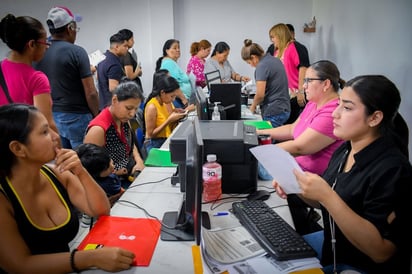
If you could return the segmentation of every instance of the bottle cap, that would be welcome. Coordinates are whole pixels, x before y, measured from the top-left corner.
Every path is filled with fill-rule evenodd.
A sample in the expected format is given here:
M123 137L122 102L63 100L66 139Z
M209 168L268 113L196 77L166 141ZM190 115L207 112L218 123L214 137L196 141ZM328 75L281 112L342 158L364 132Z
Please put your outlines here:
M207 157L207 161L209 162L213 162L217 160L217 158L215 154L208 154Z

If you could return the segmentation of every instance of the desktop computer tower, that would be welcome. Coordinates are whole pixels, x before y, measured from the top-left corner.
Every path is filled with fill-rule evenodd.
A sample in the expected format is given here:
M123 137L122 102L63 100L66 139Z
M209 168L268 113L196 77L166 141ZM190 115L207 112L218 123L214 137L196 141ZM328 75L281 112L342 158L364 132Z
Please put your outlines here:
M258 139L255 131L251 132L246 132L243 121L226 120L216 121L206 121L200 121L200 129L204 145L204 155L213 154L217 154L217 160L222 166L222 192L226 194L251 193L257 191L257 160L251 153L249 149L258 145Z

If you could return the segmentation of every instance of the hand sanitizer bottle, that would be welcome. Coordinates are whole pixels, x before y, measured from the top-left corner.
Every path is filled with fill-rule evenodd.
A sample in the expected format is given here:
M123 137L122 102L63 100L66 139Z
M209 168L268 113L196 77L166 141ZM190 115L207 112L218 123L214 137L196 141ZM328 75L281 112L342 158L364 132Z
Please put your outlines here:
M219 120L221 119L220 114L218 107L218 104L221 102L214 102L215 105L214 108L212 115L212 120Z

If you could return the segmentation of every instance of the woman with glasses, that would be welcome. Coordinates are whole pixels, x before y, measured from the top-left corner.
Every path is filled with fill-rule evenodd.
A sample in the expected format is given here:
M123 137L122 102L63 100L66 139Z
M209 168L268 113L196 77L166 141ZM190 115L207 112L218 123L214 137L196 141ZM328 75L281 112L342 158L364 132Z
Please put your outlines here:
M322 60L314 63L307 69L303 85L308 102L300 115L294 123L271 129L257 130L257 134L270 134L272 140L276 141L277 145L293 155L300 166L303 170L322 175L327 166L334 151L344 142L334 135L333 130L333 123L332 112L336 109L339 99L338 90L343 87L344 82L340 77L340 72L334 63L326 60ZM301 234L305 234L318 229L317 225L313 225L307 220L308 212L305 206L301 208L299 198L292 194L288 198L289 205L296 231Z
M50 126L57 134L58 131L52 113L51 87L48 78L43 72L37 71L32 67L32 63L40 61L43 57L50 44L47 40L46 31L40 21L30 16L22 16L16 17L12 14L8 14L0 21L0 38L10 49L9 54L0 64L4 79L4 86L0 85L0 105L8 104L13 102L18 103L24 103L36 106L46 117Z

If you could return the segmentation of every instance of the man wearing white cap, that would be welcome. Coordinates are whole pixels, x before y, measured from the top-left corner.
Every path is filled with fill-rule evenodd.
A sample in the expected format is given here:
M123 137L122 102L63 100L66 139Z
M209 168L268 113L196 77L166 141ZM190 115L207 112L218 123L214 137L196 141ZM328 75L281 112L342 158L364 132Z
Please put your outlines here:
M59 132L63 148L75 148L83 142L85 131L92 118L98 114L98 94L94 82L90 68L90 64L87 52L81 47L74 44L78 30L77 23L81 21L80 15L74 15L67 7L54 7L48 12L47 23L51 36L51 45L46 52L44 57L36 66L37 69L43 71L48 77L51 85L53 104L53 116L56 122Z

